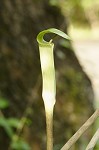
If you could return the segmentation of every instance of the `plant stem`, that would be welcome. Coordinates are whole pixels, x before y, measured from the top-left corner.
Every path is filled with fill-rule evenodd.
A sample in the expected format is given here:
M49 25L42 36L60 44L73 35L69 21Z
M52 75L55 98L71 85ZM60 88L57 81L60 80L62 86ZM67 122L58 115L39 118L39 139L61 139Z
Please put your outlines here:
M46 119L46 125L47 139L47 150L53 150L53 108L54 107L53 105L51 110L50 108L50 111L48 110L46 106L45 105Z

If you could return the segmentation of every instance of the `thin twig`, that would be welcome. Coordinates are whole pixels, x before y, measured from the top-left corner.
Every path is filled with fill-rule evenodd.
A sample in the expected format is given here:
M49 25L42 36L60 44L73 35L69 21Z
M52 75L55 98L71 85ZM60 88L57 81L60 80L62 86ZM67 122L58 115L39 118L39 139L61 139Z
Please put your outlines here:
M98 129L95 133L88 145L86 149L87 150L93 150L93 148L94 148L96 144L99 139L99 127Z
M71 137L68 141L61 149L62 150L66 150L70 149L72 145L76 142L85 131L92 125L99 116L99 109L97 109L91 117L87 120L75 134Z

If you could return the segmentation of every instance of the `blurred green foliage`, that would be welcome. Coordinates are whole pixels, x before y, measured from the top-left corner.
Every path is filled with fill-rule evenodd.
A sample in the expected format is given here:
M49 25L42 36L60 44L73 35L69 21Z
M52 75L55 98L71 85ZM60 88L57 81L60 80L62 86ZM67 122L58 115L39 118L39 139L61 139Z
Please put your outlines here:
M13 141L11 144L11 148L14 150L30 150L30 148L28 144L23 140L21 138L16 141Z
M9 104L7 100L3 98L0 98L0 109L4 109L9 106Z
M18 127L19 127L21 122L20 120L16 118L13 118L9 117L11 118L6 118L3 113L2 110L7 108L8 106L9 108L9 102L5 99L2 97L0 97L0 127L2 127L4 129L10 140L10 146L9 144L10 150L30 150L30 149L29 145L25 142L23 138L18 135L17 134Z

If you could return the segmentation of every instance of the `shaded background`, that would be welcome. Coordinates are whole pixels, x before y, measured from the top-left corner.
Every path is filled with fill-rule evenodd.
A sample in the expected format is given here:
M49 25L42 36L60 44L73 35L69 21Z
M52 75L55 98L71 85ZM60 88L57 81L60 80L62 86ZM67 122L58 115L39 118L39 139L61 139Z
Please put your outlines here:
M94 15L87 13L91 10L87 10L94 4L87 5L77 0L76 1L72 0L70 1L62 0L55 1L57 0L23 0L1 0L0 3L0 92L1 100L5 99L9 103L8 107L4 109L0 109L1 126L0 131L0 148L3 150L10 150L14 149L21 150L41 150L46 149L46 138L45 119L45 115L43 102L41 96L41 87L42 83L38 47L36 39L37 34L41 31L45 29L54 27L63 31L68 34L70 27L80 27L93 28L95 21L93 21L95 14L99 15L98 7L97 10L97 14L95 8L90 12ZM56 38L55 41L55 65L56 69L57 91L57 102L55 107L54 116L54 150L59 150L65 143L79 128L85 121L94 111L94 106L93 104L94 96L92 87L91 82L79 63L77 57L76 57L72 47L72 43ZM72 149L75 150L82 150L88 142L93 132L93 127L87 133L82 136ZM9 124L9 118L18 118L17 124L13 121L16 125L11 126L11 120ZM96 19L96 24L98 24L97 17ZM18 123L22 126L18 127ZM45 37L48 39L50 37ZM2 122L3 117L3 124ZM5 125L4 123L5 118Z

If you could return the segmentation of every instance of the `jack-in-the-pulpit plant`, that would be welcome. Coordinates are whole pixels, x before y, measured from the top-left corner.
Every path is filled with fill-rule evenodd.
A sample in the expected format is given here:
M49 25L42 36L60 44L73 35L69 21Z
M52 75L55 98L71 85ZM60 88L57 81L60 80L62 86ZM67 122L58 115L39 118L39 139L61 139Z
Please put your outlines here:
M47 137L47 150L53 150L53 109L55 104L56 98L56 83L55 76L54 59L53 53L54 47L54 42L53 44L52 39L48 42L43 39L44 35L48 33L54 33L64 38L69 40L70 38L63 32L59 30L54 28L50 28L50 29L45 30L39 33L37 37L37 40L39 44L40 59L41 65L42 77L43 83L42 96L44 101L46 117L46 121Z

